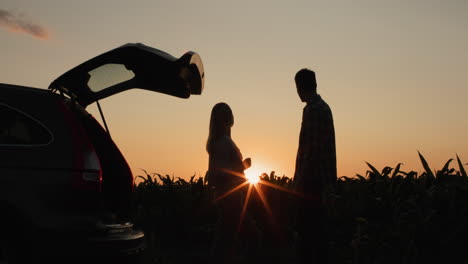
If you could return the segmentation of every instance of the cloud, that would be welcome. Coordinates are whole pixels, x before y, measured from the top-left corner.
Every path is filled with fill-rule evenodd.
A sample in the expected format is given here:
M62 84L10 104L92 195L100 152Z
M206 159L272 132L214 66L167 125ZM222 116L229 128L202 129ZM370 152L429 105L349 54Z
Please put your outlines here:
M48 30L41 26L37 24L27 20L24 17L3 9L0 9L0 26L12 32L26 33L40 39L48 39L50 34L49 34Z

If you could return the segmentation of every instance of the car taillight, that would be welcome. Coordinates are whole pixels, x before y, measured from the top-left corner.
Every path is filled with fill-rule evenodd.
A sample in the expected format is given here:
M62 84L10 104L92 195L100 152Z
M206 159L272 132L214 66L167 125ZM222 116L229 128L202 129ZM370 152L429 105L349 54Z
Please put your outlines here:
M82 174L82 178L85 182L89 182L100 183L102 180L102 176L100 171L88 171L90 172L84 171Z
M102 172L98 157L93 149L92 152L84 153L84 159L76 158L75 156L74 165L77 170L74 174L72 180L72 185L75 189L84 190L96 191L100 192L102 189Z
M71 137L72 165L72 176L71 183L73 188L79 190L96 191L100 192L102 189L102 168L97 154L85 130L74 113L66 106L64 102L60 101L59 105L65 116L65 120L70 130Z

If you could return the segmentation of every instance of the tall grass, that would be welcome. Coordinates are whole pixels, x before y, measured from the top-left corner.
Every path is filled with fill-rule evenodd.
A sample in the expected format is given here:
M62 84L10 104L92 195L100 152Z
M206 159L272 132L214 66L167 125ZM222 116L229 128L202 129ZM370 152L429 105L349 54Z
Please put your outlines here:
M461 263L468 263L464 251L468 234L468 177L460 157L456 156L456 169L451 166L453 159L449 159L440 170L431 170L429 164L422 154L418 152L424 170L421 174L414 171L405 172L401 163L391 166L386 166L380 170L367 162L369 168L364 175L358 174L354 177L341 177L334 186L326 189L323 194L326 211L329 255L331 263L422 263L449 262L462 257ZM187 181L180 178L151 174L143 170L142 182L135 187L133 220L145 230L148 240L149 252L154 256L153 263L176 263L200 261L208 261L214 226L218 216L213 201L213 190L206 185L203 178L193 176ZM261 235L262 243L257 253L263 257L274 255L269 261L275 263L294 263L294 245L296 234L294 226L294 196L287 192L277 190L266 186L261 187L270 206L271 212L266 211L258 196L254 195L248 209ZM262 174L261 179L288 189L292 189L292 180L285 176L280 177L271 172Z

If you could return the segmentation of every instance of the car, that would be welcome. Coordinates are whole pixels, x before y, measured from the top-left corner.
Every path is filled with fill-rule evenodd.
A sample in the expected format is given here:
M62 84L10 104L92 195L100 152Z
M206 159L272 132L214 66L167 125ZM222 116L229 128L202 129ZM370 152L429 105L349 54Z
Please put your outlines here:
M144 249L144 233L133 226L130 216L131 206L131 196L134 185L132 173L125 158L110 136L99 101L115 94L134 88L144 89L182 98L201 94L204 87L204 68L200 56L194 52L188 52L177 58L163 51L138 43L129 43L92 58L65 73L53 81L47 90L10 84L0 84L0 232L1 258L7 262L27 262L43 256L119 256L136 254ZM93 103L97 104L102 120L103 126L85 109Z

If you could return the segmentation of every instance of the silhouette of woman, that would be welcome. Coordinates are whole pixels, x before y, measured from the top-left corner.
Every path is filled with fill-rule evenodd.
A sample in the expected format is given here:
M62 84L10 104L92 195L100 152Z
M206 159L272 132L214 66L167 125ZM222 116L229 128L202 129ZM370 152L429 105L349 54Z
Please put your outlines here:
M250 157L242 161L242 155L239 149L231 138L231 128L235 122L231 108L225 103L218 103L212 109L210 122L209 133L206 149L209 155L209 163L207 175L206 174L208 184L215 187L217 191L225 191L230 189L245 181L243 173L245 169L249 168L251 164Z
M219 197L240 184L246 181L243 171L252 165L250 158L243 160L242 155L239 149L231 138L231 128L234 123L234 119L231 108L225 103L218 103L212 109L210 122L209 133L206 149L209 155L209 164L206 176L209 185L215 187L215 196ZM244 196L242 191L239 190L217 201L217 205L219 212L219 218L215 228L215 234L213 247L214 263L228 263L232 261L236 241L242 206Z

